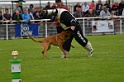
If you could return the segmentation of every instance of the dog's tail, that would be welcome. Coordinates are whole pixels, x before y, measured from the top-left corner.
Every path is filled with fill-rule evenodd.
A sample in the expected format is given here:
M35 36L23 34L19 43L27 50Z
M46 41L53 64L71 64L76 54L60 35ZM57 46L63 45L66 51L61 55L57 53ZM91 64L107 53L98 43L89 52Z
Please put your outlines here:
M41 43L43 42L41 40L37 40L34 38L35 37L29 36L33 41Z

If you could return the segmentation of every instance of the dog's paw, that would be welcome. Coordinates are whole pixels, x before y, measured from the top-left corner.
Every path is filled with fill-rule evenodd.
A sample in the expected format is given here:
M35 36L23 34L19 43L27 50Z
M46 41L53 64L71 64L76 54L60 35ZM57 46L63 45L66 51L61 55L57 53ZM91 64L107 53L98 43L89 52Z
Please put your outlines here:
M68 58L64 55L62 55L61 58Z

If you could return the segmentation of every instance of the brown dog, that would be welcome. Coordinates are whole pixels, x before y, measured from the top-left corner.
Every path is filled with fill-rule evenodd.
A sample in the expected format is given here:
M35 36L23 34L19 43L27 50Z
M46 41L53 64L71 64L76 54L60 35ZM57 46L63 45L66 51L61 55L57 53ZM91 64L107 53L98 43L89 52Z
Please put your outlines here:
M51 36L49 36L47 37L42 40L37 40L31 36L30 37L33 41L41 43L42 49L43 47L43 53L42 51L43 55L43 58L46 58L46 51L50 49L50 46L51 44L57 46L61 49L67 59L68 56L66 52L63 48L64 47L62 47L64 42L69 39L71 35L71 31L67 30L64 31L58 34Z

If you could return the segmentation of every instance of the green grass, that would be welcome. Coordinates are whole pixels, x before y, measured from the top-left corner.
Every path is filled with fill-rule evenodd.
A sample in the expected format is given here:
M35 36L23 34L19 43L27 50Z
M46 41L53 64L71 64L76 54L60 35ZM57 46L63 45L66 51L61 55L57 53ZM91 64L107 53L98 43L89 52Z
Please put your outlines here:
M9 60L10 60L14 57L11 56L11 52L16 49L19 53L19 54L18 58L23 60L21 63L22 70L21 75L22 82L124 82L124 35L106 35L102 36L86 36L92 44L94 49L94 54L92 58L88 58L87 51L83 48L82 48L74 39L72 43L75 47L76 48L71 48L70 55L69 53L69 58L65 59L61 59L61 53L60 49L54 46L47 52L47 59L43 59L41 52L42 50L40 44L32 41L33 40L28 39L10 40L0 40L0 82L11 82L11 72Z

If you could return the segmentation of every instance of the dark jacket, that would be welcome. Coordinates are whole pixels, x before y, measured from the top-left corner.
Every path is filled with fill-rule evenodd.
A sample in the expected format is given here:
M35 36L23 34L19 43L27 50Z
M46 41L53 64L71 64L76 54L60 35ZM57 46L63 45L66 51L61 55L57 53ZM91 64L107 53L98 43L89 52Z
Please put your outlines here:
M102 8L103 4L96 4L96 10L102 10Z
M12 18L12 19L17 21L18 24L22 22L19 21L22 20L22 16L20 15L17 16L15 13Z

